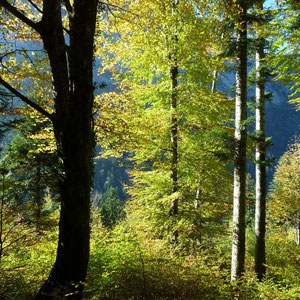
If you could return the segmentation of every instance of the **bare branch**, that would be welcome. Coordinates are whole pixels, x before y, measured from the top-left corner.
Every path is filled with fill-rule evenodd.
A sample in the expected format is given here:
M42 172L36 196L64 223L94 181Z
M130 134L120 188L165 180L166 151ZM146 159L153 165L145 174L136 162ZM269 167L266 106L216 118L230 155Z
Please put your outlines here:
M54 120L54 114L51 114L45 110L40 106L34 102L29 99L14 88L4 80L0 77L0 84L4 86L7 89L21 100L36 110L49 119L53 122Z
M0 0L0 7L7 9L8 11L20 20L38 32L40 32L39 24L34 22L28 18L6 0Z

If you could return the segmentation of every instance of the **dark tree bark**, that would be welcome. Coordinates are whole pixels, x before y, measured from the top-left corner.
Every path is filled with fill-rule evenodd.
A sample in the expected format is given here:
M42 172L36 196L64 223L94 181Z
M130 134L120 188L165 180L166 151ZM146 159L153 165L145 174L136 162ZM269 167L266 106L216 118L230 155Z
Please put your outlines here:
M174 48L171 52L170 57L171 62L170 73L171 84L170 88L171 94L170 99L171 121L171 175L172 189L172 193L176 193L178 190L178 129L178 124L177 107L178 97L177 93L178 79L178 68L177 61L176 44L178 40L176 30L173 34L172 39L174 43ZM174 199L170 214L173 215L178 215L178 198ZM178 0L172 1L172 15L178 4Z
M265 128L265 69L263 65L264 56L264 48L265 44L264 39L259 37L257 42L256 51L256 155L255 153L256 161L256 194L255 217L255 234L256 238L255 243L255 271L258 279L262 280L266 272L265 261L265 239L266 195L266 167L265 163L266 157ZM257 8L262 9L262 4Z
M178 190L178 120L177 109L178 95L177 91L178 83L178 75L179 69L177 63L177 53L176 46L178 39L176 29L171 35L173 49L170 52L169 58L171 64L169 72L171 82L170 87L170 106L171 116L170 120L171 126L170 125L171 148L171 174L172 194L176 193ZM171 223L176 224L176 217L178 214L178 199L176 196L173 201L172 206L170 211L170 215L173 219ZM173 231L173 239L172 243L177 244L178 240L178 230ZM172 3L172 16L178 4L178 0L174 0Z
M178 76L178 66L172 66L170 70L171 84L171 98L170 102L171 114L171 151L172 155L171 162L171 173L172 189L172 193L176 193L178 190L178 174L177 170L178 158L178 119L176 110L177 108L177 95L176 88L178 84L177 78ZM178 199L173 200L173 205L171 215L178 215Z
M246 109L247 91L247 37L246 11L247 9L245 1L240 0L238 3L240 7L239 20L239 28L237 31L237 48L236 71L236 98L235 121L235 142L234 165L234 182L233 217L232 255L231 274L231 280L233 281L239 279L242 275L244 271L245 251L245 209L246 187L246 138L247 132L246 125L247 113Z
M92 70L93 66L93 49L97 4L96 0L85 1L81 0L75 0L70 20L70 45L68 50L69 74L66 61L67 57L67 50L63 38L60 10L60 1L44 1L44 14L42 22L43 30L42 36L45 47L49 55L57 95L55 103L56 118L54 124L55 133L58 144L59 154L62 159L64 174L60 183L61 197L61 213L59 227L59 240L56 261L49 277L37 295L36 299L44 299L46 294L53 294L57 289L59 294L72 293L71 299L80 299L83 287L83 283L86 277L89 254L89 246L90 230L89 226L90 214L90 194L92 175L92 165L91 161L93 152L92 108L94 95L93 78Z
M37 294L36 299L63 299L67 293L69 299L81 299L88 266L90 230L89 224L90 218L90 192L92 180L92 158L94 143L92 124L92 108L94 96L93 77L93 51L97 6L98 0L74 0L72 7L69 1L51 0L43 0L43 19L37 23L33 22L20 12L6 0L0 0L0 7L4 7L16 17L40 33L46 51L48 55L52 72L54 88L56 93L55 99L55 114L51 115L24 96L19 93L1 79L0 83L7 88L22 100L33 107L53 121L54 131L58 149L58 154L62 163L62 175L60 179L61 208L59 228L59 237L56 260L49 276ZM70 46L65 45L64 32L62 22L61 5L65 1L69 14L70 27L68 31Z

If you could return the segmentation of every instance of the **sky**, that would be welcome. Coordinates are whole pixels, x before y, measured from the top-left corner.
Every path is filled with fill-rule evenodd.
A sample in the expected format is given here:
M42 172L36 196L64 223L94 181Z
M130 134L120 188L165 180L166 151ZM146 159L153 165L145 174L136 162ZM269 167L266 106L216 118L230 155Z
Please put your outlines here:
M276 1L274 0L268 0L266 1L265 1L264 5L265 7L269 7L275 5L276 3Z

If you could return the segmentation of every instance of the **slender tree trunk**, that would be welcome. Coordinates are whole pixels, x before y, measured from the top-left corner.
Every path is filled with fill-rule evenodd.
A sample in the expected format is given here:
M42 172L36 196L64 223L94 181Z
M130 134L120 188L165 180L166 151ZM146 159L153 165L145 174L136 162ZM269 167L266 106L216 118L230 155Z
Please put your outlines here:
M196 192L196 196L195 207L196 209L200 209L201 205L200 193L200 189L198 188Z
M216 90L217 80L218 76L218 72L219 71L215 70L213 72L213 78L211 87L211 91L213 94Z
M263 38L259 38L256 49L256 139L256 155L255 153L256 161L256 194L255 217L255 234L256 238L255 243L255 271L258 279L261 281L266 271L265 262L265 223L266 211L265 213L266 205L266 168L265 164L266 156L265 129L265 68L263 67L264 53L264 47L265 43ZM262 5L258 8L262 9Z
M235 142L234 165L234 177L233 222L232 251L231 278L232 281L239 279L242 275L244 271L245 251L245 209L246 187L246 133L247 135L246 124L247 115L246 106L247 92L246 88L247 80L247 36L246 13L246 5L244 1L239 1L240 9L241 9L239 19L240 27L237 32L237 46L236 89L235 129Z
M300 217L299 215L296 221L295 230L295 240L297 245L300 246Z
M44 1L41 35L50 61L56 93L54 130L58 147L58 152L63 164L63 173L60 184L61 200L61 208L59 228L59 237L56 261L47 280L41 288L35 299L63 299L67 293L70 299L82 299L83 284L86 278L89 255L90 222L90 193L92 178L92 165L91 161L94 147L92 124L93 86L93 47L97 6L97 0L74 0L73 9L70 13L70 44L67 57L67 46L65 46L61 19L60 0Z
M178 79L178 68L177 61L176 44L178 40L176 30L171 38L174 42L174 48L171 52L170 57L171 62L170 73L171 84L170 88L171 94L170 98L171 124L171 175L172 189L172 193L176 193L178 190L178 130L178 126L177 105L178 97L177 93ZM178 215L178 198L174 199L171 211L171 215ZM173 1L172 14L174 13L174 10L178 4L178 0Z
M40 159L38 156L37 162L38 164L36 169L36 173L35 192L35 197L36 215L36 232L38 233L40 232L41 218L41 208L42 204L41 197L41 164Z
M170 68L171 88L171 97L170 101L171 119L171 160L171 174L172 194L176 193L178 190L178 128L177 105L177 91L178 79L177 81L178 73L178 65L174 65ZM178 214L178 199L176 196L173 201L172 206L170 212L170 216L174 218L173 223L177 222L175 218ZM177 245L178 237L178 230L173 231L173 242Z
M178 123L177 106L178 96L177 92L178 80L178 73L179 71L177 63L177 53L176 46L178 39L176 29L171 35L172 45L173 49L170 50L169 58L171 66L170 65L169 74L171 83L170 84L170 110L171 114L170 123L171 156L171 174L172 194L176 193L178 190ZM176 217L178 214L178 199L176 196L172 202L172 206L169 213L172 218L171 222L174 224L176 223ZM177 244L178 240L178 230L173 230L172 243ZM172 0L172 16L178 4L178 0Z
M5 172L4 170L0 170L1 176L2 174L1 183L2 183L1 190L2 194L1 196L1 200L0 205L1 203L0 210L0 267L1 265L2 257L3 253L4 241L3 233L4 219L4 211L5 193Z
M177 106L177 95L176 88L178 84L177 78L178 74L178 66L172 66L170 70L171 84L171 99L170 103L171 115L171 149L172 153L171 164L171 173L172 189L172 193L176 193L178 190L178 174L177 170L178 158L178 123L177 110L176 112ZM172 215L178 215L178 199L174 199L172 210Z

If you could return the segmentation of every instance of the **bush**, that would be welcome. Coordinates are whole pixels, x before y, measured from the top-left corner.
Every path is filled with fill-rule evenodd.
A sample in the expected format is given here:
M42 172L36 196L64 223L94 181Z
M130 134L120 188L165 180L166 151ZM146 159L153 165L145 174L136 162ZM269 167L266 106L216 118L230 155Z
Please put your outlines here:
M161 240L155 240L151 239L141 240L135 235L125 223L120 224L110 233L98 223L93 229L93 235L89 271L85 295L85 299L208 299L230 299L233 290L226 282L228 271L225 276L221 266L225 261L215 259L221 253L218 251L203 251L201 255L179 253L177 249L170 249L169 244Z

